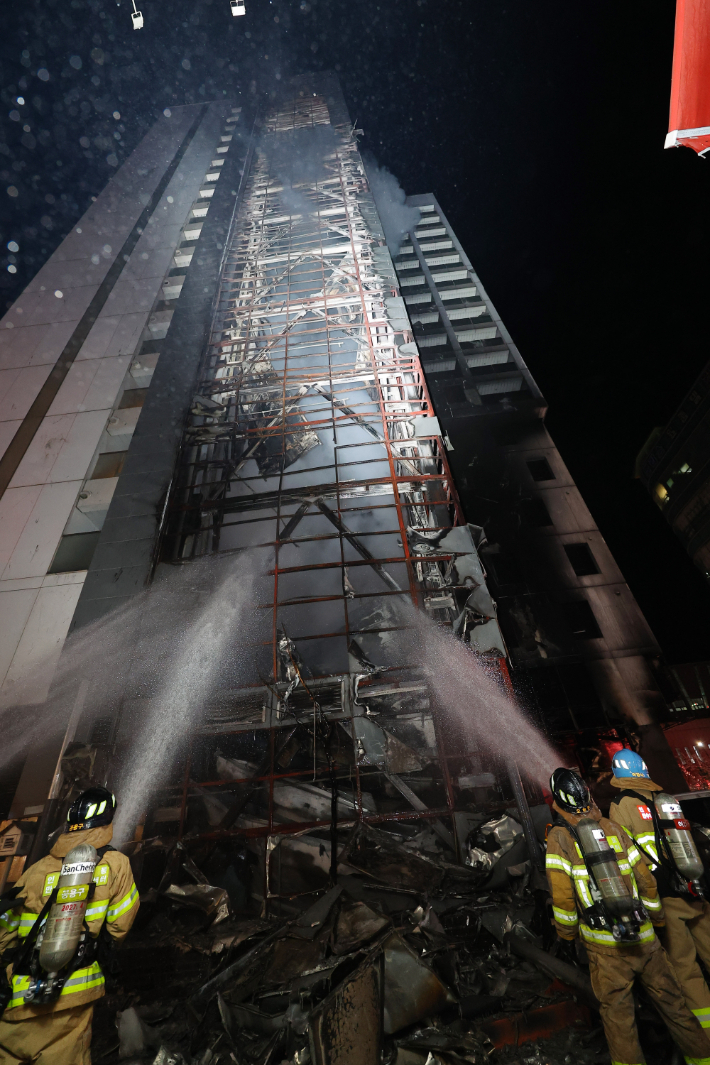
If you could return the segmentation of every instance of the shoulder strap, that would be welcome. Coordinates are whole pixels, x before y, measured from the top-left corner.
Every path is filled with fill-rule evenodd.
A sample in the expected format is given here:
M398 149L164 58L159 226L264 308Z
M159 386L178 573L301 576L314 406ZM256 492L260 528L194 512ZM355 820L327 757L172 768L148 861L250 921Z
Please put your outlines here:
M660 864L665 866L668 871L676 874L677 870L664 829L664 823L660 817L656 807L655 802L651 801L648 805L652 815ZM674 827L672 821L670 827Z
M48 915L51 908L56 900L59 889L55 886L32 926L22 946L13 966L13 974L24 974L31 959L39 932L44 921Z
M110 844L108 844L103 847L97 849L97 864L104 856L108 851L113 851L116 849Z
M658 855L658 864L665 867L668 872L675 872L676 868L664 829L664 820L660 818L653 798L627 788L621 793L621 797L630 797L636 800L640 800L651 812ZM652 856L647 854L644 849L637 843L645 857L655 865ZM670 825L672 828L673 821Z
M661 827L660 822L653 798L631 789L625 789L619 794L619 799L628 797L641 802L651 811L658 855L658 863L644 848L637 840L634 841L648 863L654 867L658 864L667 864L672 861L667 849L667 842Z
M14 887L0 898L0 915L5 913L23 900L18 897L21 889L18 887Z
M559 827L566 831L571 838L575 842L581 847L579 837L574 827L567 822L557 811L552 811L553 827Z

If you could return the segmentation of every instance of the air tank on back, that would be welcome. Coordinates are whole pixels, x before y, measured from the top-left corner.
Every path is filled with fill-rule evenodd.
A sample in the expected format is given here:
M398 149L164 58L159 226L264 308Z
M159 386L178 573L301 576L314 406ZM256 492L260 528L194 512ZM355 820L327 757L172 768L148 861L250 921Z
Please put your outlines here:
M611 847L600 824L592 818L583 818L576 827L583 853L605 905L613 917L625 918L634 911L636 903L627 884L624 880L617 861L615 852Z
M64 859L57 887L57 896L48 916L39 952L39 962L46 973L55 974L70 962L75 954L82 934L90 887L98 857L96 850L92 845L83 843L74 847Z
M665 833L675 865L682 877L689 881L698 881L703 874L704 867L691 833L690 823L685 819L681 806L676 797L664 792L654 794L654 803L659 816L661 827Z

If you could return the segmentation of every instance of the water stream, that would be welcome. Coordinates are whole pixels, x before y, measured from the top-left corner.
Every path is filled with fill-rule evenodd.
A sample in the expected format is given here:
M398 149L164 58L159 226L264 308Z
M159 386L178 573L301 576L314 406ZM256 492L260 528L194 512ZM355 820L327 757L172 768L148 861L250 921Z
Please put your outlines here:
M122 767L114 764L112 778L120 799L114 834L119 844L129 839L152 794L160 788L184 740L196 726L213 691L238 688L258 680L255 651L267 613L255 609L261 576L273 562L255 548L240 555L211 557L180 567L166 567L152 586L109 615L75 632L66 642L46 704L37 707L9 706L0 719L4 735L0 766L50 735L63 735L68 723L82 724L75 738L87 743L94 722L108 723L124 759ZM477 749L503 762L512 759L526 777L545 785L561 758L513 698L503 690L497 665L475 655L467 645L411 606L401 608L404 628L389 646L392 666L408 661L427 677L442 712L442 728L450 721L469 749Z
M254 611L255 589L259 574L256 554L246 553L221 562L221 569L197 616L185 627L172 651L170 667L162 673L161 681L133 741L131 758L121 777L118 790L122 798L114 824L114 838L118 846L132 838L134 829L152 794L162 783L180 745L196 725L212 692L231 680L232 686L250 679L254 658L251 643L255 638L258 621ZM204 574L206 563L200 563Z
M68 638L58 662L54 654L37 663L25 689L19 685L5 691L0 719L4 739L0 752L0 767L49 742L58 746L63 737L89 742L94 724L103 726L102 742L114 743L120 732L119 748L129 754L120 776L119 831L128 838L150 792L158 788L186 733L198 718L212 690L238 687L253 680L253 641L264 613L254 609L256 586L267 559L257 550L238 555L210 557L181 567L165 567L152 586L106 616L79 629ZM47 700L33 706L31 696L42 673L53 676Z
M468 749L478 749L503 763L509 760L516 762L522 775L539 784L547 786L552 771L562 763L562 759L514 698L506 692L501 683L498 660L488 660L477 655L462 641L414 608L404 608L409 627L402 637L408 660L416 663L428 679L437 703L444 711L442 725L446 728L446 719L454 721L466 740Z

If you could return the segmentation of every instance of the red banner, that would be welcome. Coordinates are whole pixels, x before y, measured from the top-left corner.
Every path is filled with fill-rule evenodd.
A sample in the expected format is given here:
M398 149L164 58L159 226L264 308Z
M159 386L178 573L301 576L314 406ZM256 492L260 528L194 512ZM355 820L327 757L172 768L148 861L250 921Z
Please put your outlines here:
M687 146L702 155L710 150L710 0L677 0L669 128L664 147Z

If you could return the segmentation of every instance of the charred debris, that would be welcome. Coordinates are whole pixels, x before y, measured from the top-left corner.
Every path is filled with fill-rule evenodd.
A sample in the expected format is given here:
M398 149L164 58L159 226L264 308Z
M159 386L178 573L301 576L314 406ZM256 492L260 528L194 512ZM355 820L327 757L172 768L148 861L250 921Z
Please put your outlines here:
M211 884L201 868L216 868L215 852L191 856L184 842L168 847L157 838L144 847L144 855L165 858L162 881L143 895L137 926L119 953L114 989L100 1005L95 1024L94 1061L149 1061L161 1065L211 1065L215 1063L321 1065L381 1065L454 1065L501 1061L563 1063L604 1062L605 1042L593 1020L593 998L586 974L550 952L551 933L544 885L531 864L519 821L506 812L475 829L468 845L468 865L448 862L434 832L423 845L388 827L355 826L337 858L337 884L279 904L266 916L236 897L235 889Z
M438 811L434 793L443 783L418 751L364 717L362 745L374 764L358 766L359 797L352 792L353 769L338 744L336 721L311 731L298 725L279 730L257 757L243 757L255 733L242 732L230 748L223 735L208 742L210 767L220 778L240 781L221 791L191 780L200 760L195 748L186 767L180 836L154 830L170 827L168 808L157 809L129 850L141 893L141 909L132 933L117 952L115 970L95 1016L93 1056L98 1063L153 1062L157 1065L461 1065L487 1062L590 1063L608 1061L586 970L557 957L541 860L549 810L543 802L529 806L521 785L522 814L507 773L479 773L461 781L456 812ZM414 817L386 817L386 794L396 810L408 794ZM379 765L373 752L376 738L383 750ZM311 772L298 774L302 759Z
M298 687L287 702L290 717L272 728L226 725L216 715L181 756L128 850L141 895L141 908L133 931L116 952L115 971L95 1014L93 1060L110 1065L125 1061L177 1065L479 1065L484 1062L547 1065L609 1063L584 957L559 954L543 868L549 807L511 765L496 764L460 746L455 733L436 736L425 687L410 682L395 690L400 714L380 713L382 682L361 677L359 717L341 717L325 687L309 682L321 701L300 707ZM639 1000L649 1065L667 1065L673 1059L664 1028L649 1005ZM100 769L101 753L73 746L64 761L65 779L77 787Z

